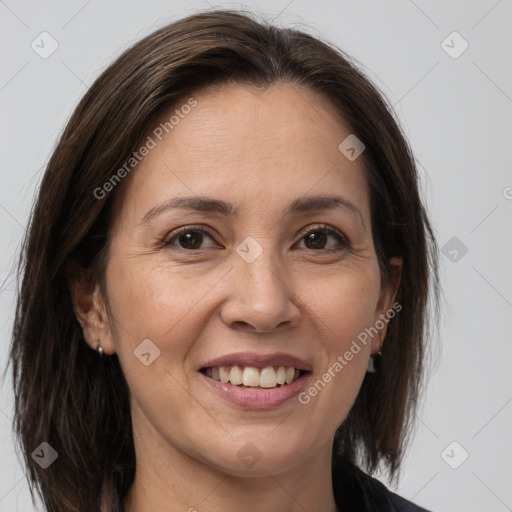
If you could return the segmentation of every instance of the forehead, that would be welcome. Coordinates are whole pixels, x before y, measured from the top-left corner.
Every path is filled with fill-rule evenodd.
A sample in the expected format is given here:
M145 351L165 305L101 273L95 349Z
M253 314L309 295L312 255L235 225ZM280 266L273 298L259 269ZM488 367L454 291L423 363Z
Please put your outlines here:
M122 214L141 217L143 209L178 196L207 195L228 200L241 210L264 204L285 207L290 200L303 195L336 193L348 196L351 201L357 203L364 216L369 215L368 196L362 158L350 161L338 149L339 144L350 135L350 129L343 121L328 98L305 87L293 84L279 83L264 89L235 85L226 85L211 87L195 92L164 112L155 120L142 141L152 147L129 176L123 203Z

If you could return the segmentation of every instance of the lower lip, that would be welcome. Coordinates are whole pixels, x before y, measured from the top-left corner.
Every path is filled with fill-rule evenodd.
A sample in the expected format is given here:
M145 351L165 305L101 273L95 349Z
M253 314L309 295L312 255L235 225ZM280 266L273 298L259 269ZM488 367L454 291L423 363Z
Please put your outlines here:
M226 383L221 382L206 376L202 373L199 374L204 378L206 383L219 395L226 400L234 404L245 408L256 409L264 409L277 407L294 398L305 385L307 379L310 374L309 372L300 376L297 380L290 384L268 389L262 388L242 388Z

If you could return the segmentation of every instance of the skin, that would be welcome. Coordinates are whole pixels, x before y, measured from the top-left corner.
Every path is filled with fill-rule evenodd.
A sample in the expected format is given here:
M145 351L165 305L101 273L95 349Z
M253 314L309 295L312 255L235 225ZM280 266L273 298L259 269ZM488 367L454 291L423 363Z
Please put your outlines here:
M263 91L237 85L208 88L193 95L198 103L148 155L124 181L122 198L116 205L104 294L99 285L77 278L73 284L75 310L88 344L95 350L99 338L106 355L117 353L129 386L137 466L135 480L123 504L126 512L186 510L210 511L312 510L328 512L336 511L331 481L331 450L334 433L349 412L362 384L370 354L378 352L385 336L385 327L305 406L294 399L274 409L247 410L224 401L206 385L198 369L203 361L235 352L254 351L264 354L283 351L305 359L312 367L308 388L345 352L364 329L371 326L392 306L400 278L401 260L392 258L392 282L382 284L371 233L369 196L361 158L350 162L337 147L351 132L334 114L334 108L325 97L300 86L278 83ZM165 211L143 224L141 220L150 209L174 197L203 195L231 202L238 213L234 216L177 209ZM355 204L363 219L345 207L284 215L289 202L301 196L335 193ZM253 263L247 263L235 250L248 235L254 238L264 251ZM150 339L161 352L150 366L143 365L133 352L143 339ZM197 243L174 237L174 246L161 246L181 226L210 230ZM249 442L256 446L262 458L250 468L241 463L236 453ZM351 244L347 248L331 233L324 240L317 227L324 224L340 230ZM305 227L318 235L320 243L316 247L300 233Z

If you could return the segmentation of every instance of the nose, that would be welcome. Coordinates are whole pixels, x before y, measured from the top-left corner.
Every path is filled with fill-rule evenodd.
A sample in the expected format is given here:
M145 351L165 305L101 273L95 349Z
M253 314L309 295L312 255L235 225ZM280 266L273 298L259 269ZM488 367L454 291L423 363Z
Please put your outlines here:
M253 263L248 263L240 258L233 269L228 275L230 282L228 299L223 305L221 312L221 318L228 327L235 329L258 333L271 332L277 328L292 327L297 326L300 318L300 311L297 306L298 298L290 283L286 273L272 265L273 259L267 255L271 251L264 251Z

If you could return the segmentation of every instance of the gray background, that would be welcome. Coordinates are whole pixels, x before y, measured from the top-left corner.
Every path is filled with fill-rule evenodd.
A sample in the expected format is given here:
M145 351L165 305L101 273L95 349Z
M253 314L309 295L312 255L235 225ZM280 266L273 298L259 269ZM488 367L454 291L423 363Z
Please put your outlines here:
M512 343L512 293L511 250L512 174L510 170L512 95L512 4L511 0L443 1L400 0L392 1L261 0L242 5L271 16L281 25L309 26L313 34L330 39L356 58L393 104L420 165L424 192L441 247L445 247L442 259L442 277L446 302L424 405L419 413L418 425L396 493L436 512L460 511L497 512L512 510ZM1 73L0 78L1 131L1 172L0 215L2 250L0 257L0 303L3 361L6 357L14 310L14 279L10 272L42 171L71 111L96 76L129 44L168 22L209 6L206 1L124 1L74 0L65 2L0 0ZM28 486L14 450L11 431L12 405L11 382L7 377L0 394L0 440L3 456L0 465L0 511L36 511L29 498ZM44 60L30 45L45 30L59 43L56 51ZM470 46L459 56L465 41L449 35L456 30ZM238 7L242 4L213 2L209 5Z

